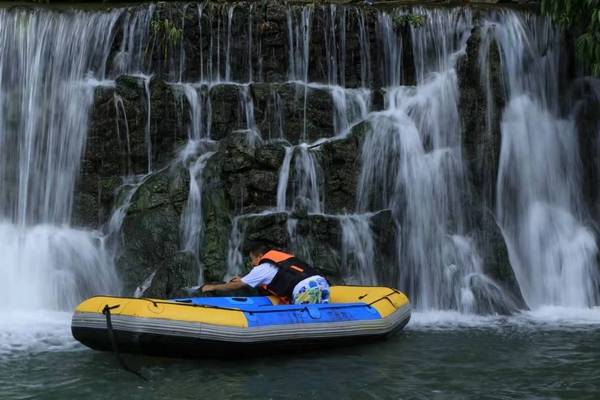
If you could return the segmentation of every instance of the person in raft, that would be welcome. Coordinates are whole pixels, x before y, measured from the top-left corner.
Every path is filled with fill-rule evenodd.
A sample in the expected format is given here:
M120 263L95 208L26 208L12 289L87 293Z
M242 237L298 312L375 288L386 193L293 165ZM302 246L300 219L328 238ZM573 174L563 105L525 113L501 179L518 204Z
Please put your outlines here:
M253 243L250 248L249 254L253 267L249 273L242 277L234 277L230 282L222 284L207 284L202 287L202 292L237 290L247 286L263 289L279 298L283 304L328 303L330 292L329 285L326 279L318 274L316 270L305 262L295 257L294 255L271 249L265 243Z

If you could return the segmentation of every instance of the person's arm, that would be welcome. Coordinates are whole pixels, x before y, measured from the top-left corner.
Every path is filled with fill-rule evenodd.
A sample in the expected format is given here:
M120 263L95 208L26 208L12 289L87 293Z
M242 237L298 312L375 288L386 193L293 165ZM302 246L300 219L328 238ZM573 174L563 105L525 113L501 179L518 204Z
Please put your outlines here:
M238 277L235 277L229 282L222 284L207 284L202 287L202 292L219 291L231 291L240 289L249 286Z

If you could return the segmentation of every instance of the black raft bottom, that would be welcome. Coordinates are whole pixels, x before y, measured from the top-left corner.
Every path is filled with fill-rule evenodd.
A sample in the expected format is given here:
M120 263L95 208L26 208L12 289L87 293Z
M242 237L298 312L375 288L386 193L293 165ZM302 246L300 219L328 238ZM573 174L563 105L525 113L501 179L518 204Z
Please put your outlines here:
M402 329L408 322L410 318L407 318L391 332L386 334L315 339L299 339L280 341L243 343L208 340L187 337L139 333L115 330L114 332L118 345L118 352L142 354L156 356L188 358L237 358L241 355L248 356L259 356L301 352L327 348L348 346L379 341L384 339ZM113 351L106 329L72 327L72 335L83 344L93 349L103 351Z

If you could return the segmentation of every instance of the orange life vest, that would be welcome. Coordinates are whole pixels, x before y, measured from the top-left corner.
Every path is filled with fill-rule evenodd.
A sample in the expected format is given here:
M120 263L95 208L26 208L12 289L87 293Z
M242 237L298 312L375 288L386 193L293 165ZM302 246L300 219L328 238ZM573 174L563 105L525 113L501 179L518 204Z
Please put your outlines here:
M278 270L272 281L266 285L261 285L261 288L278 297L284 303L289 303L293 296L293 290L298 283L307 278L319 274L312 266L290 254L276 250L270 250L262 256L258 263L259 265L266 262L276 265Z

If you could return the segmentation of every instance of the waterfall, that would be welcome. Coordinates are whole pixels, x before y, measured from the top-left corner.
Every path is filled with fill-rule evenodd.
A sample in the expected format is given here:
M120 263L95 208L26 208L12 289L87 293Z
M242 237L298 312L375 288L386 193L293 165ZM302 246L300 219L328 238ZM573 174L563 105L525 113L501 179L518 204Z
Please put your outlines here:
M371 59L368 30L366 26L365 15L363 12L357 11L358 15L359 33L360 50L361 70L361 87L366 88L371 86L372 82Z
M340 221L342 232L342 244L341 248L343 276L345 283L352 284L377 285L377 280L374 264L375 258L375 245L372 231L369 222L371 214L364 214L360 215L349 215L341 217Z
M322 174L318 162L314 153L308 149L307 145L303 144L298 147L298 153L295 159L295 178L293 184L293 209L306 208L309 212L316 213L322 212L322 204L323 196L320 185L319 178Z
M397 86L401 84L402 68L402 41L397 34L392 20L392 16L384 12L378 14L378 38L383 50L383 59L381 67L383 74L382 81L385 86Z
M119 49L113 57L111 66L110 77L115 78L124 73L143 73L148 72L148 67L146 61L146 51L149 47L150 29L150 25L156 6L152 4L144 9L139 9L134 12L119 10L117 11L122 17L121 29L123 33Z
M370 114L369 120L371 128L362 149L362 165L357 196L357 209L362 212L390 208L401 231L398 236L400 287L407 289L417 309L446 309L471 310L475 308L469 282L479 281L486 290L478 290L479 302L506 303L502 290L490 290L490 280L483 275L483 269L478 250L470 237L464 206L464 197L468 190L465 164L462 156L458 107L458 89L454 60L464 49L472 23L470 14L464 10L421 10L428 22L421 28L413 31L413 47L418 85L414 87L397 86L401 80L399 59L393 60L399 50L400 41L391 39L390 16L379 15L380 32L386 53L386 81L395 86L388 88L385 99L385 111Z
M28 226L21 226L8 222L1 222L0 227L3 278L0 282L0 311L28 310L71 310L81 299L93 294L113 292L118 289L117 277L112 262L112 255L106 248L104 240L97 232L90 232L77 229L43 224Z
M179 200L180 250L195 255L201 283L203 275L199 254L203 238L203 174L217 145L211 138L224 137L230 132L211 132L213 126L242 127L247 131L247 146L260 146L264 139L285 141L285 154L279 167L276 197L270 204L253 204L273 212L289 212L288 233L292 247L306 254L310 239L297 236L311 217L339 219L341 268L347 282L377 284L377 246L370 222L373 213L390 208L397 234L394 285L409 292L417 310L451 309L463 312L487 312L515 308L501 288L486 275L472 204L478 200L471 192L468 166L464 156L456 62L463 55L473 26L480 25L479 79L487 100L484 135L493 136L499 113L502 142L498 176L488 176L495 183L496 217L506 240L514 273L528 305L534 309L545 305L589 307L599 303L598 249L589 211L581 193L584 179L575 117L567 114L559 85L561 35L546 19L512 11L481 11L476 19L469 8L366 8L337 5L284 6L274 20L261 5L217 5L206 3L179 7L176 25L187 40L163 50L169 62L158 62L154 22L164 14L153 5L128 9L78 12L12 8L0 10L0 235L1 269L7 278L0 282L0 299L7 306L18 303L30 308L70 309L85 295L120 291L114 261L119 252L121 228L133 195L149 174L163 171L163 143L180 145L169 167L186 168L191 179L187 199ZM116 115L116 133L127 174L134 169L139 136L147 156L146 175L124 177L111 218L100 232L71 225L75 190L90 123L88 119L98 87L124 89L112 98ZM326 139L305 143L323 128L334 140L357 139L347 135L363 120L368 129L360 134L360 168L353 215L324 215L325 210L339 206L326 203L328 179L346 182L322 170L332 155L316 147ZM168 76L186 114L178 122L188 122L187 137L161 141L168 135L156 121L163 104L152 80ZM243 260L244 215L234 217L227 258L228 277L238 273ZM234 116L211 113L211 88L223 82L236 88ZM495 109L490 53L496 46L499 50L507 103L504 110ZM141 108L128 117L131 96L116 78L124 74L139 77ZM424 16L422 26L398 23L409 13ZM300 143L286 143L283 132L297 126ZM275 175L279 158L268 155L265 169ZM332 108L333 116L321 125L311 113L318 107L318 118ZM227 107L232 93L229 86L219 93ZM284 51L281 66L266 52ZM303 121L285 121L286 113L293 119L303 112ZM140 286L140 294L152 281L152 274ZM344 158L349 146L334 156ZM285 42L274 46L274 37Z
M232 30L232 25L235 6L228 7L227 18L227 38L226 47L225 70L225 81L229 82L232 80L231 75L231 52Z
M297 81L308 82L309 58L310 39L313 8L309 6L304 6L298 16L294 14L294 10L290 7L287 12L288 38L289 53L288 58L289 65L288 78L291 81Z
M303 99L304 121L302 139L306 141L307 135L307 126L306 122L308 87L308 78L309 64L311 27L313 8L309 6L306 6L301 9L300 15L296 17L292 9L288 8L287 18L288 28L288 37L289 53L288 57L289 63L288 77L290 81L299 81L303 83Z
M122 97L115 93L113 97L114 98L116 121L116 127L117 135L119 139L119 143L125 142L126 146L126 150L125 153L127 154L126 159L123 164L125 166L127 174L129 174L132 172L131 151L130 136L129 125ZM126 139L124 141L121 135L120 121L123 121L125 130L124 134Z
M181 218L181 223L183 251L188 252L193 255L198 267L198 285L203 284L203 270L200 262L198 253L203 231L202 206L203 185L202 174L208 160L215 152L206 152L189 166L190 184L187 203Z
M244 233L240 224L240 216L236 216L233 220L230 234L227 258L227 271L224 280L226 282L237 276L241 273L241 268L244 260L243 249Z
M24 225L37 222L64 223L69 221L74 187L85 142L88 113L93 101L94 87L98 81L84 79L88 71L96 69L99 76L103 77L105 70L98 65L105 65L110 51L110 32L117 20L118 13L92 15L93 21L85 12L64 15L47 13L43 11L0 10L0 40L3 50L0 56L0 94L1 108L8 111L0 122L0 134L2 138L0 152L0 175L5 187L11 188L9 200L0 205L0 216L12 222ZM89 23L95 24L93 30L88 27ZM76 41L70 36L77 36Z
M284 107L281 96L277 92L273 91L271 95L269 112L271 112L274 117L274 125L276 136L273 138L270 131L269 133L269 139L280 139L284 139L285 124L284 115Z
M355 89L347 89L337 86L331 86L330 89L334 107L334 132L336 136L342 136L349 131L349 128L358 122L366 120L371 109L371 91L365 88Z
M199 250L203 235L202 202L204 180L202 178L208 160L215 152L210 150L214 147L210 139L210 104L203 91L198 96L198 88L194 85L186 83L174 85L175 88L182 88L189 110L190 123L188 129L188 141L178 154L178 162L187 167L190 178L188 197L185 208L181 216L180 226L182 251L189 253L193 256L198 270L198 285L203 285L203 270L200 260Z
M286 211L288 203L287 198L289 189L292 200L292 208L297 209L304 210L311 213L322 213L323 196L322 187L320 180L322 175L318 161L313 151L309 150L308 145L302 144L297 146L287 147L282 165L280 169L277 190L276 209L279 211ZM294 161L294 167L291 173L290 172L292 161Z
M296 255L308 263L312 265L316 265L313 255L315 250L312 247L310 242L298 232L298 219L291 217L287 219L286 228L289 239L289 247L293 252Z
M255 80L262 81L261 35L255 33L255 4L247 4L248 10L242 10L237 4L225 5L220 5L203 2L197 5L196 10L198 17L198 66L198 73L192 78L188 76L188 80L196 79L200 82L229 82L248 83ZM245 33L241 26L241 15L247 14L247 21ZM240 45L239 40L246 42L245 48ZM258 62L258 67L253 63Z
M502 140L497 188L497 216L509 246L512 265L527 304L533 308L549 305L576 307L589 307L597 304L598 270L597 262L598 250L594 234L584 221L588 214L581 195L582 178L578 139L574 121L560 115L559 92L560 34L546 19L509 12L504 12L491 17L482 34L492 36L501 50L501 60L509 98L501 123Z
M323 28L324 31L328 82L331 85L336 85L345 86L346 46L346 29L347 7L342 7L339 11L337 6L333 4L322 8L322 11L326 16Z
M252 97L250 94L250 86L247 84L243 85L240 85L239 93L240 95L240 103L245 117L246 125L246 129L250 130L256 135L260 136L260 133L258 132L254 110L254 105Z
M282 164L280 168L277 188L277 192L276 207L278 211L285 211L287 207L287 190L289 179L290 167L294 149L293 145L285 148L285 153L284 158Z
M122 242L121 229L128 210L131 204L133 197L139 188L150 174L136 176L136 175L126 177L124 180L122 185L117 189L116 193L119 193L115 197L123 199L121 203L116 206L112 212L108 222L105 228L105 233L108 240L108 245L113 255L118 257Z
M146 101L146 109L145 138L145 143L147 151L147 171L149 174L152 170L152 148L151 125L151 103L150 82L151 76L143 76L143 84Z
M470 34L473 23L472 10L467 8L457 8L451 10L416 8L412 11L417 15L425 16L424 26L420 27L411 25L412 48L417 82L422 83L430 74L448 70L453 68L457 57L463 51L456 51L463 47Z
M123 11L97 12L53 12L43 9L13 9L0 9L0 109L9 111L0 115L0 180L4 192L0 199L0 228L3 278L0 284L0 299L4 307L43 309L70 309L86 295L119 291L112 258L98 232L69 227L73 202L73 193L85 144L89 110L93 102L94 88L106 78L113 40L113 32ZM134 21L139 21L148 15L144 10ZM135 50L125 42L123 52ZM130 54L129 62L137 58Z
M248 73L248 82L253 82L253 67L252 63L253 57L252 58L253 52L253 43L254 39L253 34L253 16L254 4L250 4L248 22L248 59L247 63Z

